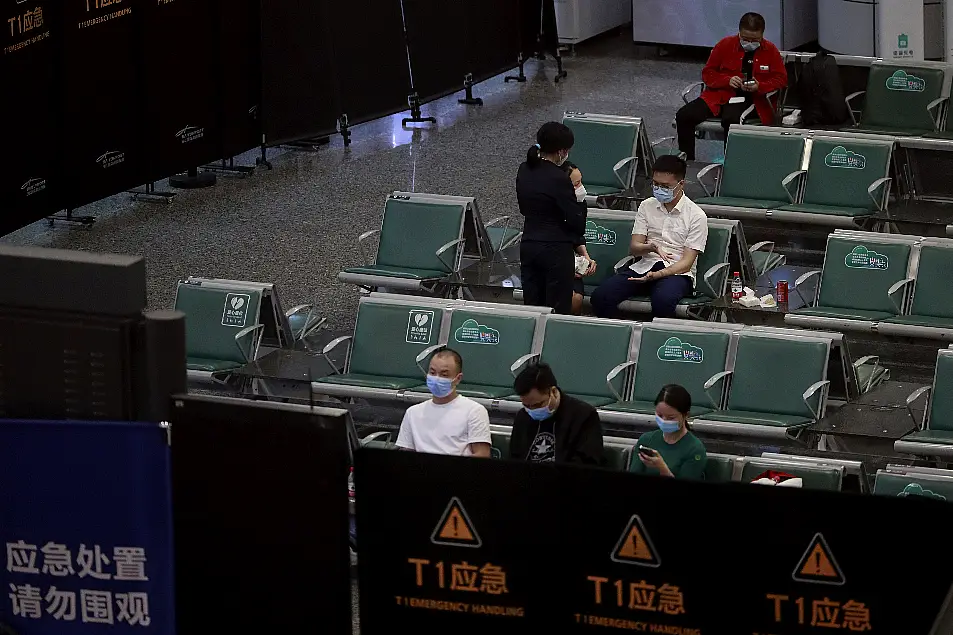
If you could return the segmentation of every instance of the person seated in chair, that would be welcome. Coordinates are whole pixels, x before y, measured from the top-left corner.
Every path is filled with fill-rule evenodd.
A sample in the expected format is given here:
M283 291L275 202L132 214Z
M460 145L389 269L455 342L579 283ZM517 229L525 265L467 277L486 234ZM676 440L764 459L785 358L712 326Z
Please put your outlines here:
M784 60L776 46L764 38L765 20L760 14L750 12L741 17L738 34L726 37L715 45L702 72L705 87L699 98L685 105L677 112L676 121L679 150L690 160L695 160L695 128L709 118L720 116L726 139L730 125L739 123L742 113L753 104L762 124L773 125L772 107L765 95L786 86L788 80Z
M705 251L708 234L706 213L684 194L686 162L675 155L663 155L656 160L653 175L653 197L642 202L637 210L630 247L630 254L636 258L633 262L602 282L590 297L593 310L598 317L617 318L620 314L618 305L629 298L637 296L650 296L653 317L675 317L677 305L682 299L693 295L698 255Z

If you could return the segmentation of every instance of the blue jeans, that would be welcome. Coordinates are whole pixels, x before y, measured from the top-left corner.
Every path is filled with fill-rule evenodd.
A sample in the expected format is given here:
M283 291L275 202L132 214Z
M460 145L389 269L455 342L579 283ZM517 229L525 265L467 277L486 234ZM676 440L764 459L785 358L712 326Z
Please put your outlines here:
M693 281L689 276L683 275L668 276L657 280L646 282L639 280L645 274L637 274L626 266L613 276L603 281L593 293L590 299L593 310L598 317L613 318L620 317L619 304L632 297L649 295L651 299L653 317L675 317L676 308L680 300L693 294ZM658 261L650 271L657 271L664 268L664 263Z

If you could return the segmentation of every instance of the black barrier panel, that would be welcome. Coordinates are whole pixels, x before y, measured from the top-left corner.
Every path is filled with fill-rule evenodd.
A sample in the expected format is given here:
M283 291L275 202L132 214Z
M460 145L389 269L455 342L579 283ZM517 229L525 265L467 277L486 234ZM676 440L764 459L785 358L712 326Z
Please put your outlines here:
M520 634L545 632L538 629L554 623L552 608L559 605L548 584L559 565L556 489L557 481L555 468L534 468L528 464L499 462L487 471L487 463L383 450L359 450L356 460L355 479L360 586L361 626L362 635L391 635L395 633Z
M282 2L263 2L261 8L262 48L262 110L264 135L269 146L309 138L326 136L334 132L340 109L330 43L330 30L335 26L328 23L324 0L286 0ZM370 49L374 44L365 42Z
M23 3L4 1L3 23L7 25L2 40L3 53L0 57L0 77L6 78L4 96L0 103L0 121L4 122L5 167L0 173L0 236L45 216L55 210L55 195L58 188L57 153L54 149L58 144L56 113L52 107L57 100L54 70L56 39L62 36L57 23L59 3L46 0Z
M212 622L216 632L326 633L341 635L351 634L347 490L349 452L344 411L305 408L235 399L190 396L173 398L171 421L177 634L184 635L207 633Z
M525 60L531 59L536 55L539 50L539 37L541 29L542 5L544 0L519 0L520 22L520 49Z
M220 158L220 102L222 95L217 75L218 39L218 0L175 0L171 2L147 2L142 7L141 25L143 105L148 123L144 130L147 153L147 180L154 181Z
M261 120L259 115L261 95L261 0L223 0L219 14L220 44L217 60L222 83L221 115L222 145L220 157L232 157L261 144Z
M483 632L598 632L621 631L691 635L755 634L772 635L819 632L927 635L953 585L953 551L926 537L953 522L953 505L921 496L890 498L739 484L717 485L566 466L556 468L384 451L361 451L356 465L362 630L365 635L391 632L393 624L420 632L480 632L470 624L475 605L525 606L523 618L501 614L482 622ZM507 573L507 592L490 599L484 566L498 563ZM922 529L912 542L910 527Z
M480 82L517 66L520 52L520 42L521 20L519 4L513 0L467 0L464 4L466 8L465 28L466 32L465 44L467 60L467 72L473 74L473 82Z
M402 20L400 0L351 0L347 2L331 2L328 7L328 15L332 29L333 59L338 82L342 113L347 114L349 124L353 125L395 113L407 109L407 98L410 93L410 76ZM355 15L360 17L359 25L349 26Z
M419 96L422 104L463 89L467 66L465 21L466 17L465 5L471 0L450 2L442 0L403 0L403 7L414 89Z
M63 14L62 89L63 134L59 143L49 151L62 153L65 192L62 197L64 206L74 208L139 185L145 181L145 167L142 141L141 102L139 90L139 22L146 0L62 0Z

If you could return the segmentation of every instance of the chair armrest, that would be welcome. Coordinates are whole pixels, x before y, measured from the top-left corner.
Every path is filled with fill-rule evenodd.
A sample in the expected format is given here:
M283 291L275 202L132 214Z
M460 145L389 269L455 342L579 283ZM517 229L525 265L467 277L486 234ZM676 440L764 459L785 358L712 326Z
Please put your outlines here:
M426 375L429 373L428 369L423 368L422 363L438 351L446 348L446 345L442 344L438 344L427 348L417 355L415 362L418 368Z
M494 225L502 221L506 221L508 223L511 217L509 215L505 215L493 219L490 221L485 223L485 227L489 227Z
M848 109L853 125L857 126L858 122L854 114L854 110L851 106L851 101L859 96L866 94L866 90L862 90L850 94L845 97L845 104L847 105Z
M721 270L730 267L730 263L724 262L715 265L704 273L702 282L707 286L710 292L710 296L714 299L721 297L722 293L714 289L710 280L713 276Z
M246 358L245 362L250 362L256 358L258 345L254 344L253 346L251 359L248 359L240 343L244 338L257 332L261 331L258 335L259 340L263 334L264 324L259 324L253 326L247 327L236 333L234 338L237 346L241 352Z
M382 438L389 441L392 432L384 430L372 433L360 439L361 446L364 446L368 443Z
M630 255L623 258L615 264L614 269L616 271L621 268L631 263L635 258L634 256Z
M381 234L381 229L376 229L365 232L358 237L358 246L364 262L364 266L369 266L371 263L364 249L364 242L373 236Z
M651 142L650 143L650 147L654 148L660 145L664 142L672 142L674 148L674 142L677 138L674 136L666 136Z
M946 97L939 97L928 104L926 108L934 122L934 132L939 131L941 126L939 118L933 110L938 110L939 106L949 99Z
M699 87L704 87L705 85L704 81L696 81L683 89L681 93L681 97L684 103L687 104L690 102L688 95L695 89Z
M885 194L889 194L889 186L879 197L875 197L874 192L882 186L891 182L893 178L889 177L885 177L875 180L867 189L867 193L876 206L879 211L884 211L885 205L887 198Z
M531 361L539 358L539 353L530 353L522 356L513 363L510 368L510 372L515 378L521 369Z
M894 299L894 295L902 289L915 281L915 278L906 278L908 279L901 280L892 285L888 290L888 296L892 303L893 303L899 314L903 314L905 308Z
M623 167L638 159L634 155L621 160L614 165L613 171L619 183L624 189L628 189L632 184L625 180L620 175L620 171Z
M862 366L870 362L874 362L874 369L871 373L866 386L863 392L869 391L877 370L880 366L880 357L876 355L867 355L857 360L852 364L856 375L857 370Z
M285 312L285 317L291 317L296 314L302 311L307 310L311 310L314 305L312 304L301 304L303 305L298 305L289 309Z
M828 388L830 384L830 380L823 380L812 385L803 393L802 398L805 404L809 409L814 417L814 421L818 421L820 418L820 412L824 412L822 406L824 398L823 394L817 411L809 404L809 399L815 395L819 390Z
M806 273L797 278L794 284L794 289L806 306L814 306L817 300L817 294L815 291L815 296L809 303L800 291L800 286L810 278L822 274L821 270L813 270Z
M465 238L459 238L449 242L439 248L435 253L438 259L452 271L456 271L456 263L447 263L444 259L442 255L452 248L457 246L460 244L465 242Z
M733 375L733 371L723 371L715 374L706 381L703 388L715 410L721 410L721 404L712 397L709 390L717 383Z
M925 429L927 414L928 413L925 407L924 412L921 422L917 422L912 410L913 404L921 398L925 394L929 394L932 390L932 386L925 386L916 390L907 397L905 406L910 417L918 427L921 430Z
M752 254L762 249L769 246L768 257L765 261L765 265L762 271L756 272L757 276L763 275L766 272L772 256L774 252L775 245L775 241L761 241L749 247L749 254Z
M337 367L329 357L329 354L339 345L344 342L349 342L352 340L352 336L343 336L336 338L330 342L322 349L321 354L337 375L338 374L342 374L342 370L337 368Z
M799 170L789 174L783 179L781 183L785 190L792 204L797 204L797 194L792 195L788 185L807 174L807 170Z
M708 188L705 184L704 178L707 174L713 170L723 168L722 164L710 164L710 165L703 167L698 173L696 178L697 182L701 185L706 194L706 195L710 197L714 195Z
M624 370L636 366L637 362L633 361L628 361L618 365L607 374L606 380L609 390L616 398L620 402L624 401L623 397L618 392L612 383L619 374Z
M295 315L306 310L308 311L304 324L295 339L298 341L303 341L314 331L318 329L327 322L327 317L316 319L313 313L315 304L302 304L287 310L285 313L286 318L290 318Z

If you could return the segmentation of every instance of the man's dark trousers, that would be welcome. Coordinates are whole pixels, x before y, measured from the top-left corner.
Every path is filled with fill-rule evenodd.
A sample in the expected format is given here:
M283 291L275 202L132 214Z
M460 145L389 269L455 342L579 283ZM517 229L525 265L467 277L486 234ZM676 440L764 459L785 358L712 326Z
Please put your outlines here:
M645 274L637 274L627 267L623 267L613 276L603 281L593 293L590 299L593 310L598 317L618 318L621 314L617 306L627 299L638 296L650 295L651 299L653 317L675 317L677 306L680 300L693 294L693 281L689 276L683 275L667 276L658 280L645 282L628 278L642 278ZM655 264L650 271L659 271L666 265L660 261Z
M676 116L676 122L679 150L685 153L687 160L695 160L695 130L696 126L715 116L706 102L699 98L678 109ZM724 104L720 110L720 117L726 140L730 125L739 123L741 114L750 106L750 102L733 104Z

